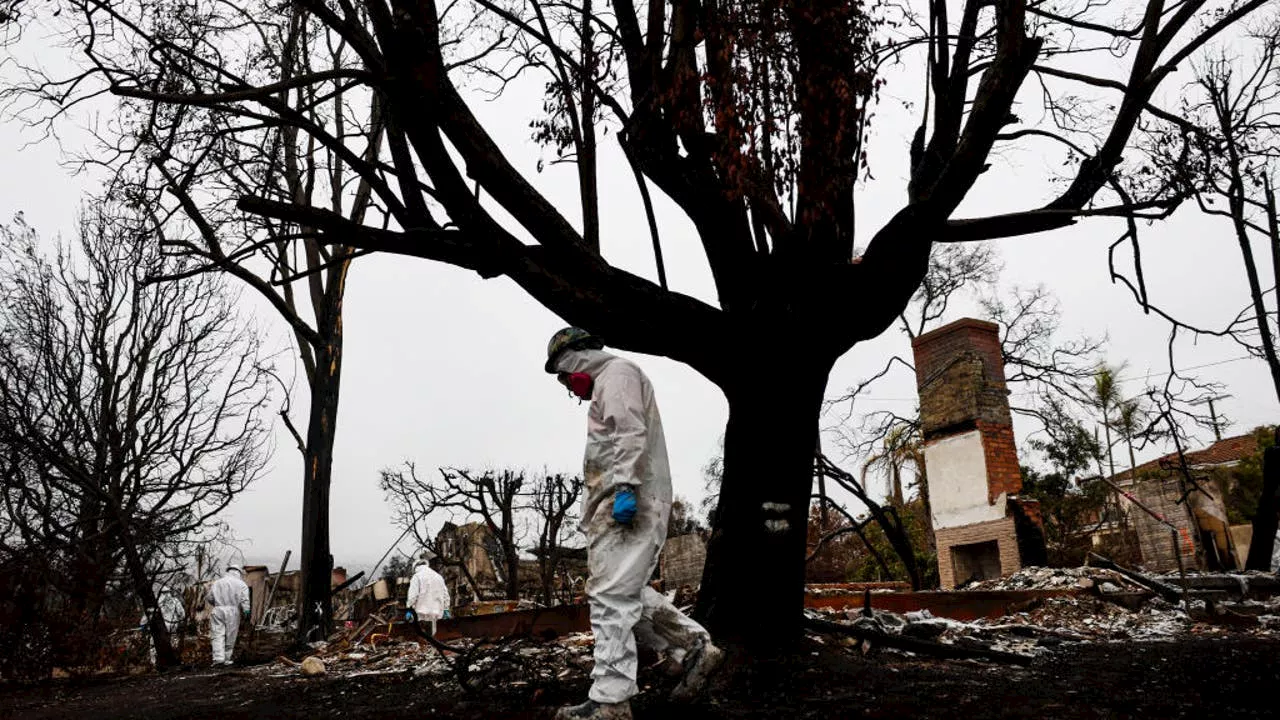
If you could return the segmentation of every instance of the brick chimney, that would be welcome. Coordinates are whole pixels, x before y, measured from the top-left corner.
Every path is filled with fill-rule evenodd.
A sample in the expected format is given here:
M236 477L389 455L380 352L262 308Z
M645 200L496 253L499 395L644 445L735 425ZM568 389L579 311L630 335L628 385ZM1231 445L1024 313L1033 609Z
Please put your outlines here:
M1043 542L1036 509L1016 500L1022 484L1009 407L998 325L966 317L916 338L913 342L931 518L937 545L941 585L948 590L973 578L988 579L1016 572L1025 562L1043 562Z

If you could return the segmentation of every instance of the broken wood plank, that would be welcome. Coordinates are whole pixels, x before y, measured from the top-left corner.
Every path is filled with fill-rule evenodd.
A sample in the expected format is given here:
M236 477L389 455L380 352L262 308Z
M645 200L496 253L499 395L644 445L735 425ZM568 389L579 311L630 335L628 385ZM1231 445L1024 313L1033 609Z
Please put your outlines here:
M1204 574L1186 577L1185 582L1175 579L1169 579L1192 590L1222 590L1235 595L1252 598L1269 597L1274 594L1280 594L1280 577L1273 575L1232 573Z
M291 554L291 549L286 551L279 570L276 575L269 589L262 607L262 615L265 616L270 608L277 588L287 567ZM263 618L259 618L260 624Z
M1121 574L1138 584L1146 587L1161 596L1165 600L1176 604L1182 600L1184 591L1180 589L1139 572L1126 568L1103 556L1089 552L1089 565L1112 570Z
M819 632L849 635L881 646L890 647L915 653L948 659L979 659L999 661L1017 664L1028 664L1031 658L1013 653L989 649L984 649L945 644L933 641L888 634L884 632L810 617L806 617L804 622L807 627Z

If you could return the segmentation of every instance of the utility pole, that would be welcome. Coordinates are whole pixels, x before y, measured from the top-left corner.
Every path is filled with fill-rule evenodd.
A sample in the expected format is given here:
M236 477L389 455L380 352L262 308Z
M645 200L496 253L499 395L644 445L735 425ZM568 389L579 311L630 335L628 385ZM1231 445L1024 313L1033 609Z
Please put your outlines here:
M1231 398L1233 395L1215 395L1190 403L1194 405L1203 404L1207 404L1209 411L1211 423L1215 438L1215 442L1220 442L1222 438L1221 430L1214 403L1218 400Z
M1215 437L1215 441L1221 441L1222 438L1214 406L1214 398L1210 397L1207 402L1211 417L1211 421Z

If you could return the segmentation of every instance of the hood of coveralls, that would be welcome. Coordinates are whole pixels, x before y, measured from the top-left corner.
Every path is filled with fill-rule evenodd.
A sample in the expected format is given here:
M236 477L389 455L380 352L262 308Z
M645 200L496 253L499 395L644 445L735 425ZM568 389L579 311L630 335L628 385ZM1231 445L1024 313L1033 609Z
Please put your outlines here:
M557 359L555 367L558 372L577 373L583 373L595 378L604 367L617 357L603 350L589 349L569 350L562 353Z

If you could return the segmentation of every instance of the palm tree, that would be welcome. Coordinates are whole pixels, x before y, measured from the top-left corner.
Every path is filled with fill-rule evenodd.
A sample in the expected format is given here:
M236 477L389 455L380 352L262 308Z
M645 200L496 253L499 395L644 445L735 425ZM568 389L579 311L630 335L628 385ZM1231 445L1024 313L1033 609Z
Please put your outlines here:
M1102 424L1105 435L1108 464L1109 476L1115 476L1115 468L1112 447L1111 431L1112 427L1112 411L1121 403L1117 377L1123 366L1110 366L1103 363L1095 373L1093 393L1089 400L1102 414Z
M883 438L883 450L867 460L863 470L864 477L868 468L878 466L886 471L888 483L888 494L894 506L901 507L905 502L902 479L903 470L909 465L914 466L919 477L924 475L923 450L916 425L901 424L890 428Z
M1145 411L1139 398L1133 398L1119 402L1116 406L1115 425L1117 430L1126 442L1130 461L1130 470L1131 476L1136 470L1136 464L1134 448L1134 437L1138 434L1145 419Z

